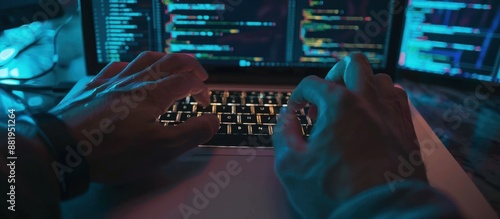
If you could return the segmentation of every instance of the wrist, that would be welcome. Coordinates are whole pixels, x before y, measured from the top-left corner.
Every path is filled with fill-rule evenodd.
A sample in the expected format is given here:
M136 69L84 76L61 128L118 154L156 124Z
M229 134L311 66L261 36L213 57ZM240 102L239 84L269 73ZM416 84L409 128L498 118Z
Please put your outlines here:
M31 116L38 126L39 136L45 143L44 145L48 153L51 154L53 159L50 164L59 184L61 199L69 199L84 193L88 188L90 180L89 166L85 158L77 153L77 143L74 139L72 134L66 124L53 115L45 113L40 113Z

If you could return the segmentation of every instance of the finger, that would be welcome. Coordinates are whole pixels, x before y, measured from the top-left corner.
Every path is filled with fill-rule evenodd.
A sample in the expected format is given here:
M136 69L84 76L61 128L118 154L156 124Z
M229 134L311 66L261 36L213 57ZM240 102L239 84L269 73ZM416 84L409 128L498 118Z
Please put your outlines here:
M129 66L120 73L118 77L121 78L127 77L143 71L167 55L166 53L157 52L149 51L145 51L143 52L142 52L131 62Z
M347 61L351 59L349 56L347 56L339 62L335 64L331 70L328 73L325 78L325 80L331 81L342 85L345 85L344 80L345 82L345 72L347 64Z
M409 99L407 94L405 90L401 87L393 87L392 90L393 94L397 99L400 104L401 110L403 114L403 116L407 122L411 122L412 123L410 106L409 103Z
M408 96L405 90L401 87L394 87L393 86L392 91L396 104L399 108L395 109L398 112L402 115L402 125L407 126L402 128L406 128L405 130L410 130L407 128L411 127L410 129L413 130L413 124L410 107L409 100Z
M117 75L126 68L129 63L127 62L111 62L102 69L100 73L93 78L87 85L87 89L92 89L101 85L109 81L109 79Z
M406 148L404 148L407 153L410 153L415 150L419 150L418 140L416 135L412 118L412 115L410 107L410 101L406 92L402 87L398 86L393 88L394 92L395 95L399 104L401 113L403 116L402 115L402 120L403 130L407 130L406 132L407 138L405 138L411 141Z
M196 145L205 143L211 139L218 131L220 126L220 122L217 116L212 114L206 114L199 117L190 118L184 123L175 127L177 129L176 134L179 138L192 139Z
M198 97L197 101L201 104L208 105L210 101L209 97L208 88L200 79L196 77L191 74L175 74L163 79L159 81L151 82L145 86L155 98L158 105L163 112L166 112L167 108L172 105L175 101L186 97L190 95L194 95ZM149 86L153 87L151 90Z
M292 111L296 111L301 109L308 103L316 105L319 109L319 111L324 110L327 105L327 98L335 91L336 87L333 83L324 80L316 76L309 76L302 80L292 94L288 102L288 108Z
M164 136L164 138L159 139L160 141L167 140L171 141L173 136L181 142L184 142L181 144L176 144L176 151L179 155L191 149L196 147L201 144L208 142L217 132L219 128L220 123L216 115L207 114L202 116L190 118L186 122L174 127L169 127L159 126L160 134L159 136ZM172 148L166 148L169 150Z
M170 54L164 57L157 61L148 68L144 70L139 75L143 76L149 75L152 78L156 80L170 75L182 73L191 73L199 79L203 81L208 80L208 74L199 62L193 57L186 54L177 53L173 54Z
M280 157L289 152L289 148L294 152L302 152L306 150L306 143L302 136L302 132L299 121L297 118L296 114L291 111L285 107L283 107L280 112L280 115L278 119L278 122L274 129L273 139L273 143L275 150L276 156Z
M368 60L366 56L360 53L356 53L348 56L334 66L327 75L324 79L340 84L344 84L350 90L356 93L368 94L368 95L372 94L374 90L374 86L373 71Z
M378 91L381 96L387 99L393 99L394 97L394 84L391 77L389 75L385 74L377 74L374 76L374 80Z

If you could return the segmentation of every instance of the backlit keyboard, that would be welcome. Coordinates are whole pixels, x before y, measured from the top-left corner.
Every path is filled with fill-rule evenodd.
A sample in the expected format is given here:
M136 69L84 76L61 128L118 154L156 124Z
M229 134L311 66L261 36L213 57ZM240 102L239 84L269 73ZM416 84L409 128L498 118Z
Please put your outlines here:
M234 146L257 147L272 147L271 137L273 133L273 129L276 124L280 108L286 104L291 94L290 92L236 91L225 91L215 90L210 92L210 98L211 102L210 106L205 107L199 106L192 97L188 97L184 100L179 101L173 104L164 115L160 116L159 121L166 126L175 126L185 121L190 118L200 116L204 114L216 114L221 123L218 133L214 136L212 140L205 144L211 146ZM312 126L312 121L307 115L309 107L296 112L302 128L302 132L305 137L309 136Z

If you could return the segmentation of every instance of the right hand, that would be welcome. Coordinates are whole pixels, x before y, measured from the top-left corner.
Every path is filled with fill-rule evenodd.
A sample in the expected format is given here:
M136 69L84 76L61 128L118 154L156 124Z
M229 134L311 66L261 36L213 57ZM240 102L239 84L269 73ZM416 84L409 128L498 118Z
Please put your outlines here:
M392 183L387 178L387 173L393 173L399 176L404 175L409 180L427 181L425 169L421 162L420 152L405 91L395 87L390 77L384 74L374 75L367 58L360 54L354 54L339 62L330 72L325 80L311 75L301 82L293 93L288 103L288 108L281 112L273 138L276 155L275 160L275 168L279 178L284 186L292 204L304 218L324 218L342 202L372 187ZM294 112L304 107L308 103L315 106L310 115L316 121L309 138L305 141L302 136L299 123ZM415 161L414 170L410 175L400 173L401 159Z

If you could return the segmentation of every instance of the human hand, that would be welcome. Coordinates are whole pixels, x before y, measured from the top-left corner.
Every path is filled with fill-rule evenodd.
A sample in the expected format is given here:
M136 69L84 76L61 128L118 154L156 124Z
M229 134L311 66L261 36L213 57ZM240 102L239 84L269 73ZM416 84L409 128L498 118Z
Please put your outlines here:
M66 101L61 103L50 112L60 117L70 128L74 136L79 143L77 149L81 150L80 154L85 155L90 167L91 180L99 182L116 184L134 180L142 177L187 151L209 140L217 131L219 127L218 118L214 115L204 115L200 117L190 119L184 123L174 127L164 125L157 122L158 117L165 112L175 101L192 94L196 101L204 106L209 104L208 88L203 83L209 76L194 57L183 54L174 54L168 55L157 52L144 52L130 63L119 62L110 64L106 67L83 89Z
M354 54L341 61L330 71L325 80L312 76L305 78L296 88L288 102L288 109L283 110L280 114L273 138L275 150L275 168L292 204L303 217L312 218L324 218L342 202L372 187L390 183L386 173L400 173L401 159L421 162L419 147L412 122L407 96L404 90L395 87L390 77L384 74L374 75L367 58L360 54ZM294 112L304 107L308 103L315 105L309 114L315 122L310 136L306 142L302 136L299 123ZM406 179L427 181L424 165L418 165Z

